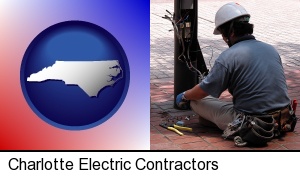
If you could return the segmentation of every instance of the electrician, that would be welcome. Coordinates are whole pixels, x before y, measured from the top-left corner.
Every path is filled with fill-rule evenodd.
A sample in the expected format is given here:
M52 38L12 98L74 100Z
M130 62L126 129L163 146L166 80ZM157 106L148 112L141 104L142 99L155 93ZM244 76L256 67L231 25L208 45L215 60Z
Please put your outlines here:
M179 108L186 109L190 108L200 116L200 122L202 118L211 122L222 130L226 128L228 124L234 120L238 113L251 114L266 114L273 111L280 110L288 106L290 101L285 77L281 59L277 51L270 45L255 39L253 35L253 24L249 23L250 15L242 6L236 3L227 3L218 10L215 16L215 28L213 33L216 35L221 34L224 41L228 44L229 48L222 53L216 60L210 72L202 82L190 89L177 95L176 102ZM231 102L225 102L218 99L222 92L227 89L233 98Z

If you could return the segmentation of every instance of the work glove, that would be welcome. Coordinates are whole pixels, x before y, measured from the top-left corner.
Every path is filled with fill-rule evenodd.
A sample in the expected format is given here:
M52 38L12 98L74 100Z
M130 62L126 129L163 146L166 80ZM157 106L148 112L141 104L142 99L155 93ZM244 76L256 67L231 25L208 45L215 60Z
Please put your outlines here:
M184 92L179 94L178 94L176 98L176 103L179 108L183 110L191 109L190 108L190 101L186 99L184 95L186 93Z

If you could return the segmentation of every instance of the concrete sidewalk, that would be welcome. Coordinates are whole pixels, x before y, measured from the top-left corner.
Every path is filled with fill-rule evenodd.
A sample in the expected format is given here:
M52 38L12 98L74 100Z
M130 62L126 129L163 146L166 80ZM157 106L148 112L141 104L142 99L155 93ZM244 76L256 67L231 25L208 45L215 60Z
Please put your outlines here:
M150 9L150 38L151 42L150 59L150 65L151 113L150 117L151 141L151 149L154 150L293 150L300 149L300 123L298 123L294 132L288 133L282 139L273 139L267 146L258 148L250 147L245 147L241 148L235 147L233 141L225 140L221 137L222 131L215 128L207 127L199 124L198 117L191 111L180 111L173 108L173 101L174 97L173 93L174 57L174 36L173 31L169 32L172 27L171 23L161 17L167 14L166 9L173 13L174 5L172 0L151 0ZM254 35L257 39L273 45L279 52L282 58L291 99L297 99L300 103L300 25L299 21L300 13L300 1L296 0L274 0L270 6L270 1L251 1L241 0L237 2L244 6L251 15L250 22L254 24ZM228 48L220 36L216 36L212 34L214 27L214 16L219 7L229 1L216 1L198 0L198 38L207 66L210 69L218 55L223 51ZM169 118L169 120L183 119L188 126L193 128L193 132L184 132L185 136L180 136L173 132L160 127L159 124ZM228 92L224 92L220 98L230 101L231 97ZM296 114L300 118L300 109L299 104ZM186 117L190 118L187 121Z

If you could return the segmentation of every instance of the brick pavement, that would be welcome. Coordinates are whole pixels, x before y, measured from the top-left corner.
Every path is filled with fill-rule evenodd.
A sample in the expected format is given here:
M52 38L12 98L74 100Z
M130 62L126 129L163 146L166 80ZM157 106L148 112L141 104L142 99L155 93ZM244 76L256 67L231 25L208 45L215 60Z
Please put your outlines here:
M166 9L173 12L173 0L151 0L150 9L150 77L151 101L150 130L151 150L291 150L300 149L300 122L296 127L295 131L287 134L282 139L273 139L266 147L247 147L241 148L235 147L232 141L221 139L222 132L216 128L207 127L199 123L198 117L191 111L181 111L173 108L173 82L174 69L173 32L167 31L173 27L170 22L161 18L166 14ZM251 23L255 24L254 33L256 39L272 44L279 52L282 58L289 90L289 94L292 99L296 99L300 102L300 36L300 25L299 21L300 13L300 1L296 0L273 0L271 6L270 1L252 1L240 0L239 3L244 6L251 15ZM227 47L220 36L216 36L212 34L214 27L214 16L219 7L227 2L223 0L217 1L198 0L198 39L206 62L209 68L213 65L214 61L222 51L224 51ZM192 133L184 132L185 136L180 136L159 126L159 124L168 117L182 118L189 117L191 120L185 120L187 126L194 128ZM221 97L223 100L230 100L231 96L228 92L224 92ZM300 106L296 113L300 118ZM213 47L213 56L211 49Z

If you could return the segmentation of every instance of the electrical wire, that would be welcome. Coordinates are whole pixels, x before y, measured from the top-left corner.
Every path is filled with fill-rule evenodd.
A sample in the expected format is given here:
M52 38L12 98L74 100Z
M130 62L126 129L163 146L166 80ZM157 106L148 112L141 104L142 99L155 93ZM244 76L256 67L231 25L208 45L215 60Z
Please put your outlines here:
M204 79L204 75L196 68L192 65L189 53L190 53L189 48L190 50L190 46L189 45L187 52L189 62L189 66L190 70L193 69L195 73L196 72L197 72L199 76L199 79L202 81Z
M188 41L187 54L187 58L185 55L186 50L184 41L182 37L179 32L178 27L177 28L178 23L184 23L189 17L189 15L190 11L186 12L184 16L182 16L176 23L175 21L172 14L167 9L166 11L171 15L169 16L165 15L163 18L168 20L171 21L172 25L173 25L174 31L179 41L179 45L180 43L182 47L182 51L181 53L178 57L178 60L185 62L190 71L195 72L197 73L199 77L199 81L201 81L204 79L204 75L205 73L202 74L198 69L194 67L191 61L190 56L190 47L192 42L190 40L186 40L187 43ZM194 34L195 28L196 18L197 16L195 12L195 15L193 27L192 32L191 32L187 35L190 35L190 39L192 39ZM211 60L213 56L213 49L212 51L212 55L210 60L209 61L209 65ZM195 51L197 52L201 51L200 49L199 51ZM183 56L183 60L181 59Z
M205 48L210 48L211 50L211 56L209 60L208 58L209 65L211 69L212 67L211 63L214 53L214 51L212 46L204 46L206 47L202 47L200 50L192 51L189 52L193 52L203 52L201 51Z
M188 45L187 51L187 55L188 59L187 58L186 62L190 70L197 73L199 77L199 82L201 82L205 77L204 78L204 74L201 73L198 69L194 67L191 61L190 56L190 49L192 42L190 41ZM193 39L193 37L195 29L197 17L197 13L194 14L194 19L193 26L192 30L189 35L190 35L190 38Z
M180 36L178 28L176 24L178 22L175 22L174 18L173 20L173 16L167 9L166 11L171 15L169 16L166 15L163 17L162 18L169 20L172 24L174 31L176 35L179 40L179 44L181 42L180 39L181 36ZM169 31L171 31L170 29Z
M185 48L184 43L182 38L181 36L179 40L182 42L182 52L178 57L179 60L183 62L184 61L186 61L186 58L184 54L185 52ZM179 59L182 57L185 59L183 60Z
M189 10L185 15L178 20L175 24L177 24L182 21L183 17L184 18L183 22L186 21L189 16Z

